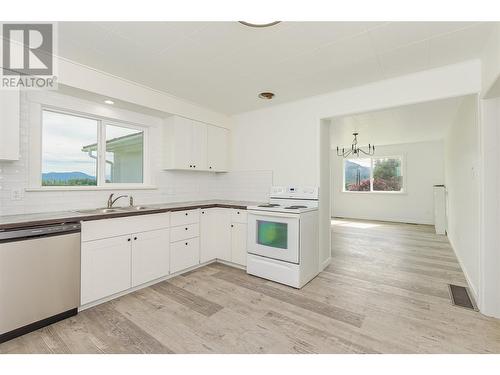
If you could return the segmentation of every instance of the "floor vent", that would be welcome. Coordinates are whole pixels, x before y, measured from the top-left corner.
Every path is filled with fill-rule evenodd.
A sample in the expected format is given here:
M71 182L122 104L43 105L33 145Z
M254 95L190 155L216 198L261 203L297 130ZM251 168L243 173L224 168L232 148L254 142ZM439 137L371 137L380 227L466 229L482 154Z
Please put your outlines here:
M477 310L468 291L466 287L450 284L449 283L449 288L451 300L453 305L473 310Z

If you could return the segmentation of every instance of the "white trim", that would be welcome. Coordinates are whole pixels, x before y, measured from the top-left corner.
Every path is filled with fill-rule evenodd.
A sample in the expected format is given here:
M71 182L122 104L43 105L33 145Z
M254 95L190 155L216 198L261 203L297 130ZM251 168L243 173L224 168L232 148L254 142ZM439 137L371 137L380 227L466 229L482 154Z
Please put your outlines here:
M132 186L136 185L151 184L151 152L149 144L149 137L150 139L149 129L144 126L115 121L102 121L101 125L101 142L100 146L101 154L100 156L101 170L102 175L100 176L102 183L100 186L105 187L116 188L124 184L122 183L107 183L105 177L105 161L106 139L106 127L107 125L132 129L142 131L143 135L143 183L126 184Z
M373 194L392 195L405 195L409 194L407 192L403 190L399 191L347 191L343 190L339 192L341 193L350 194L367 194L371 195Z
M331 262L332 258L331 256L329 257L325 260L322 263L320 267L321 267L319 271L321 272L329 266ZM330 252L331 254L331 250L330 248Z
M474 285L471 280L466 269L464 264L461 260L458 254L455 250L455 247L452 242L450 237L447 236L449 244L452 249L465 277L468 286L473 298L478 310L480 310L479 302L478 295L479 297L478 290L478 286Z

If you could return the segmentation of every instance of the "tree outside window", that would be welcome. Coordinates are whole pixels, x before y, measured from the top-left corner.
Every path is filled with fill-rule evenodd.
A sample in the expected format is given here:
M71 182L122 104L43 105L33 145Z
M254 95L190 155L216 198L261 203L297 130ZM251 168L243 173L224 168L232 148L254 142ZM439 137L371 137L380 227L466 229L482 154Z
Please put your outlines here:
M351 192L399 192L403 191L402 157L380 157L378 158L372 158L350 159L344 161L344 191Z

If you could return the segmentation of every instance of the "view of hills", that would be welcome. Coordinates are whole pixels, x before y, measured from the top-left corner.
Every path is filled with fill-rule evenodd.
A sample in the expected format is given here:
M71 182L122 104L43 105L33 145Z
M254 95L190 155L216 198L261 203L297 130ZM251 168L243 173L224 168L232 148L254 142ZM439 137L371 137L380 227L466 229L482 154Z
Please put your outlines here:
M42 173L42 186L57 186L66 185L70 186L79 185L96 185L96 177L87 174L82 172L49 172L47 173Z

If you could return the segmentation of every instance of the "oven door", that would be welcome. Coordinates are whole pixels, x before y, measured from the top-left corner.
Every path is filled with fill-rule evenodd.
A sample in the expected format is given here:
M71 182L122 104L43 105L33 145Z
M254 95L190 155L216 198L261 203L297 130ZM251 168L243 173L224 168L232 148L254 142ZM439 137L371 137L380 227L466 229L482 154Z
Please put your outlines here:
M299 215L261 211L248 211L248 232L247 248L249 253L265 257L289 262L299 264Z

